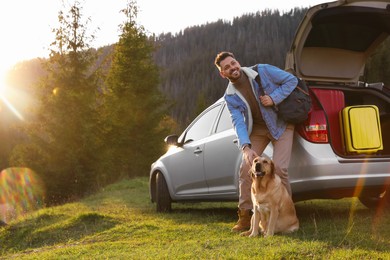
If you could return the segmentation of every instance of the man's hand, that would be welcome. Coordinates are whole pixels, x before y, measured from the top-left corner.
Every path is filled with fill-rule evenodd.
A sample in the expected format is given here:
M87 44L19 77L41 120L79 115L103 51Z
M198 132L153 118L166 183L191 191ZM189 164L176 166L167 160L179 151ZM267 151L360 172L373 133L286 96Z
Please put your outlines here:
M256 158L258 156L257 153L248 146L245 146L244 150L243 148L243 154L245 162L249 165L252 166L252 163L255 157Z
M274 104L274 103L271 97L267 95L262 95L264 96L260 96L260 101L263 106L273 106Z

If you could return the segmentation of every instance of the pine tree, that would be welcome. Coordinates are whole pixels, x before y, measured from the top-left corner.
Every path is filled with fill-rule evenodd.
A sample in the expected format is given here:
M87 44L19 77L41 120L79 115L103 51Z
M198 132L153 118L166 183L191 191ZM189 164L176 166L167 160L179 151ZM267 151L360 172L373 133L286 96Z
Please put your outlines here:
M122 12L126 15L126 20L121 26L121 33L119 41L115 46L113 59L106 83L108 89L106 102L107 116L111 129L107 134L106 138L115 150L111 153L113 162L116 168L112 173L122 176L133 176L148 175L151 164L162 151L163 145L162 141L167 129L162 124L168 103L158 90L159 76L158 67L154 64L152 56L154 49L153 43L148 40L143 27L137 25L135 20L137 16L138 9L135 2L130 1Z
M88 21L83 23L80 4L77 0L70 8L68 12L60 11L58 16L59 28L52 30L55 35L55 39L51 45L49 58L46 63L47 77L41 81L39 90L40 104L37 117L27 129L30 134L31 142L23 147L18 147L17 152L12 159L20 164L30 166L39 173L46 184L47 194L49 203L59 199L62 200L72 196L82 195L96 185L95 177L96 171L97 153L100 141L99 134L98 106L96 101L97 89L97 76L88 69L94 61L94 54L90 50L88 42L94 38L86 36L86 28Z

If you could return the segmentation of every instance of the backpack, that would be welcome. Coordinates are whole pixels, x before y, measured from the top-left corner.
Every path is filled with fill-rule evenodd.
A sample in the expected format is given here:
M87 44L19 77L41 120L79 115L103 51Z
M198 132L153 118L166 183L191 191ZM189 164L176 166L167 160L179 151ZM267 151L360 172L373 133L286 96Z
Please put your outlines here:
M311 108L311 98L309 94L308 88L304 80L297 77L298 81L297 85L288 97L286 97L278 106L274 106L279 117L283 119L286 122L294 124L298 124L301 123L307 119ZM260 88L261 95L265 95L261 82L257 64L251 68L257 72L258 74L255 79L258 84Z

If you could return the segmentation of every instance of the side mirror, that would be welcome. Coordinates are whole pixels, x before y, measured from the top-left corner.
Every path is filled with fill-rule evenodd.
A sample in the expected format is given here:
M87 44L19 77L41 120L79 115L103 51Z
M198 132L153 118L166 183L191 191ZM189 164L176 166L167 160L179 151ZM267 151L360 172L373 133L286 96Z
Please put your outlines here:
M168 145L178 146L178 135L171 135L167 136L164 140L164 142Z

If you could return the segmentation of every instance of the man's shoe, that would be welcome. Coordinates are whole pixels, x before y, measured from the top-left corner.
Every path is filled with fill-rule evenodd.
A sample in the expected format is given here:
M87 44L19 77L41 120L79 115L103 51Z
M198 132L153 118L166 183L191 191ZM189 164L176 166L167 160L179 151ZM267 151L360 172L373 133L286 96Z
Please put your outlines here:
M251 210L249 210L239 209L237 213L239 218L237 223L236 224L232 229L232 232L240 232L245 231L250 229L251 223Z

